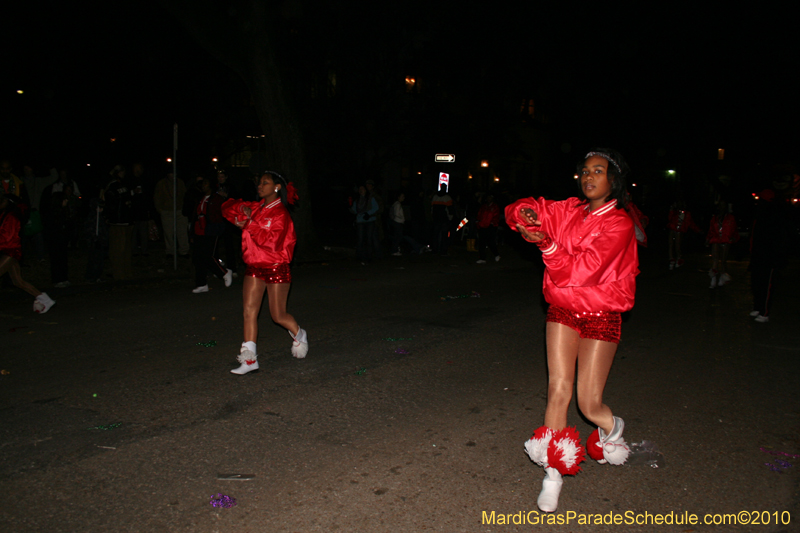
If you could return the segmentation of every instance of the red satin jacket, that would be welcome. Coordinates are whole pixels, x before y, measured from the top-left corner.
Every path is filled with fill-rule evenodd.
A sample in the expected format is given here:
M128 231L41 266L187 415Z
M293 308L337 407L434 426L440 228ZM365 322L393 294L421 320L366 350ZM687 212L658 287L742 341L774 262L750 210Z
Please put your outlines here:
M0 251L6 251L2 253L16 257L20 256L21 247L20 232L21 224L19 219L7 210L6 212L0 212Z
M482 204L477 214L477 227L483 229L488 228L491 226L499 226L500 212L499 206L495 203L489 204L491 205Z
M262 202L250 202L234 199L230 199L222 204L222 214L226 219L235 224L248 219L241 209L246 206L252 210L250 219L242 229L242 254L244 262L248 265L262 268L279 264L291 262L296 241L296 236L292 219L286 207L278 199L268 205L264 206Z
M526 198L507 206L505 212L508 225L516 232L516 223L523 223L518 211L523 208L534 209L543 225L532 227L548 234L554 243L541 252L546 267L543 280L543 293L548 303L579 312L595 312L600 311L623 312L633 308L635 296L635 276L639 273L637 245L633 221L625 209L616 209L616 200L612 201L590 213L587 204L577 198L560 201Z
M738 241L740 237L737 228L735 217L730 214L726 214L720 225L718 216L716 214L711 220L707 237L707 241L712 244L717 243L732 243Z
M690 212L686 210L681 211L679 210L670 210L668 217L668 221L667 228L674 231L682 233L687 233L690 229L699 233L702 231L698 228L693 219ZM683 218L681 218L681 213L683 213Z

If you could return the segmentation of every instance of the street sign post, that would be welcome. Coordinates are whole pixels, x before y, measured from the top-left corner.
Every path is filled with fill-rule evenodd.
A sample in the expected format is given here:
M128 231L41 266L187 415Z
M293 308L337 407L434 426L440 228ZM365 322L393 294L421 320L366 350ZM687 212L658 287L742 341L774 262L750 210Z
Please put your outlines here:
M455 154L435 154L435 162L438 162L451 163L455 162Z

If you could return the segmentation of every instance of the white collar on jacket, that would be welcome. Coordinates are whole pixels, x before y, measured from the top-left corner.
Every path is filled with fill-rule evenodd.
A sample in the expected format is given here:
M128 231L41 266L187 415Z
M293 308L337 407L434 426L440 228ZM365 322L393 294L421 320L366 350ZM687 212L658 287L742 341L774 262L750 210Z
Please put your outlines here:
M595 210L588 213L588 215L602 215L614 209L617 203L617 199L615 199L605 204L601 207ZM588 209L588 206L584 209Z

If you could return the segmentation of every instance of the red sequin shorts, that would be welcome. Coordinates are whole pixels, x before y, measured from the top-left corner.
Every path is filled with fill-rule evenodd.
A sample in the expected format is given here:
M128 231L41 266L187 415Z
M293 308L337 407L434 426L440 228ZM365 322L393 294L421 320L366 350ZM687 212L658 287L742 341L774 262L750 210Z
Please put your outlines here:
M264 281L269 284L278 283L291 283L291 273L289 264L283 263L285 264L278 264L268 267L258 267L247 265L245 275L254 277Z
M605 341L619 344L621 333L621 314L617 312L578 312L556 306L551 304L547 313L547 322L561 323L575 330L579 333L580 338Z
M21 260L22 256L21 248L12 248L8 249L0 249L0 255L6 255L17 260Z

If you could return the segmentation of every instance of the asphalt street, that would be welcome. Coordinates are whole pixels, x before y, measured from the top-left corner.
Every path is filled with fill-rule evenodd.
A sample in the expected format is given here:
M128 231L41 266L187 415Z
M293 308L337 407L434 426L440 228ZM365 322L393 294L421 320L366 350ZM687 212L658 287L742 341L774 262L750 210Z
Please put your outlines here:
M241 339L241 277L227 290L215 279L208 294L193 294L190 275L152 276L131 283L76 286L54 295L59 303L46 315L32 314L30 298L11 287L0 290L0 451L0 480L6 500L0 509L0 532L252 532L693 531L800 531L800 403L797 394L800 373L799 264L791 263L778 282L771 322L763 325L752 321L747 262L731 263L732 284L711 291L708 287L708 256L692 254L681 269L669 271L662 249L644 250L635 309L626 316L621 343L606 390L605 402L626 421L626 441L656 451L636 454L632 465L615 467L587 461L578 476L566 478L558 512L550 518L570 523L544 525L535 510L543 473L525 455L522 444L543 421L547 383L540 262L530 252L524 257L506 244L500 262L476 266L477 256L456 248L450 256L391 257L363 266L341 253L322 263L294 265L289 309L308 332L311 349L305 361L291 358L289 335L271 322L265 305L260 321L260 370L242 377L230 374ZM572 404L570 419L585 439L593 429ZM236 506L221 509L209 503L219 493L236 499ZM672 525L652 525L655 515L671 516ZM706 514L711 521L737 519L737 524L704 525ZM252 479L220 479L220 474L252 475ZM685 523L695 514L700 524Z

